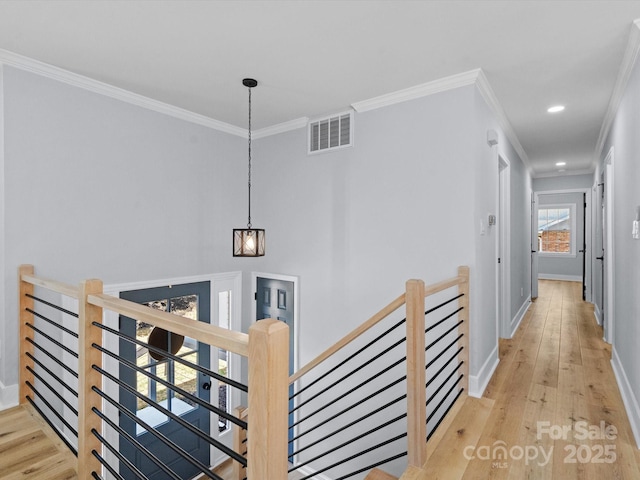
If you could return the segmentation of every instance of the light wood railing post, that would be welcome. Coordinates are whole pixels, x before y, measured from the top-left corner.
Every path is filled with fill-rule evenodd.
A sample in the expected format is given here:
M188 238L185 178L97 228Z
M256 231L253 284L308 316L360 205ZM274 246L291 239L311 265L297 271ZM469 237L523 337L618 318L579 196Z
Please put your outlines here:
M459 298L458 306L464 309L459 313L459 317L465 321L459 326L459 334L464 334L459 342L459 346L464 348L459 354L458 360L464 362L460 372L463 376L462 385L467 395L469 391L469 335L470 313L469 307L470 303L469 294L469 266L460 266L458 269L458 275L462 279L458 286L458 293L464 295Z
M26 326L27 321L33 323L34 318L32 314L27 311L27 308L34 310L34 300L26 295L34 295L34 285L23 281L21 276L34 274L34 265L21 265L18 272L19 276L19 332L20 338L19 375L19 403L22 404L28 403L27 397L30 392L27 381L34 385L34 376L26 367L28 366L34 369L34 363L27 355L29 352L33 357L34 353L33 344L27 341L26 338L34 339L34 331Z
M247 480L286 480L288 467L287 459L288 445L288 396L289 354L289 327L283 322L271 318L254 323L249 329L248 384L248 406L250 414L248 425L248 433Z
M102 330L92 324L93 322L102 323L102 308L88 303L88 296L92 294L101 294L103 290L102 281L93 279L82 282L79 288L79 328L78 391L79 395L78 416L78 479L91 479L93 470L100 475L102 466L98 460L93 456L92 451L102 454L101 443L92 432L93 428L102 435L100 418L92 410L93 406L101 410L101 399L99 395L92 391L92 385L102 389L102 381L101 374L92 368L92 364L102 368L102 353L90 345L94 343L102 346Z
M426 461L426 439L427 435L426 422L426 387L425 354L425 285L422 280L409 280L406 284L406 324L407 338L406 342L407 352L407 421L408 463L413 466L422 467Z
M233 431L233 450L246 458L247 456L247 445L245 441L247 438L246 430L234 423L232 427ZM246 476L246 469L238 461L233 461L232 468L232 480L243 480ZM246 420L247 414L246 416L247 408L243 406L239 406L234 409L234 416L239 419Z

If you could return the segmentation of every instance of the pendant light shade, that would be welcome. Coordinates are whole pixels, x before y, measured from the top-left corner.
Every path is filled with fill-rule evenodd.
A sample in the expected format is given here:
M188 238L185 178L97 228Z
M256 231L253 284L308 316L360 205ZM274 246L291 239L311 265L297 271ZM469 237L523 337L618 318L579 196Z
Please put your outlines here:
M244 86L248 88L249 107L248 136L248 219L247 228L237 229L233 229L233 257L259 257L265 255L265 229L252 229L251 218L251 162L252 158L251 115L251 89L257 86L258 82L255 79L245 78L242 82Z
M256 257L265 255L265 229L247 229L233 229L233 244L234 256L243 257Z

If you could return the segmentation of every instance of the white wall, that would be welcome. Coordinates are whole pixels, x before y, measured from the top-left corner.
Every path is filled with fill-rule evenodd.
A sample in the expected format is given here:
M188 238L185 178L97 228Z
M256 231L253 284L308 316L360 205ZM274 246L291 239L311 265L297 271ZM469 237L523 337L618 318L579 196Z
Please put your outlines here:
M613 205L614 278L613 363L615 370L635 436L636 442L640 442L640 357L638 347L640 343L640 304L638 300L640 294L640 241L632 239L631 232L636 207L640 204L640 144L640 65L637 60L607 139L601 153L602 162L612 146L614 150L613 170L614 174ZM600 181L599 173L602 168L601 164L595 178Z
M534 178L532 182L534 191L538 192L545 191L570 190L579 189L588 189L592 187L593 183L593 174L586 174L584 175L569 175L549 177Z
M4 252L2 293L8 301L3 303L0 381L7 386L17 383L17 266L22 263L34 263L38 274L75 284L85 278L102 278L107 284L241 269L242 262L231 260L231 230L236 223L244 224L244 206L234 200L245 197L246 185L245 143L243 139L156 113L6 66L3 81L4 107L4 180L3 197L5 216L3 227Z

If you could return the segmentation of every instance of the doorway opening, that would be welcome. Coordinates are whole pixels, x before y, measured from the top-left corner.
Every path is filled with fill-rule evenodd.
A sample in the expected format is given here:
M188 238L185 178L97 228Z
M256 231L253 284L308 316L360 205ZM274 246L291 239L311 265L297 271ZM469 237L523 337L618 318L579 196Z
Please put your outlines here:
M285 275L262 273L252 273L252 283L254 291L253 314L254 321L271 318L285 322L289 328L289 376L297 371L297 344L299 300L298 287L298 277ZM289 413L288 450L289 460L293 460L295 428L291 428L295 422L295 414ZM293 385L289 386L289 411L292 412L294 408L293 391Z

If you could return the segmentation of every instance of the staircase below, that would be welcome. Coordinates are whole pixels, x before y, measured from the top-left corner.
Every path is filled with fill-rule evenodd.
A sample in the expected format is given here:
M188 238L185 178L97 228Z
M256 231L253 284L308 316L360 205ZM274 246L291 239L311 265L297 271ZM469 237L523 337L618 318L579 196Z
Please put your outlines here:
M490 399L467 397L464 402L460 402L458 408L450 413L427 444L427 461L422 468L411 466L405 471L399 480L433 480L437 479L458 480L462 478L467 468L469 460L464 460L464 450L469 445L476 446L494 405L494 401ZM452 462L452 458L463 460Z

